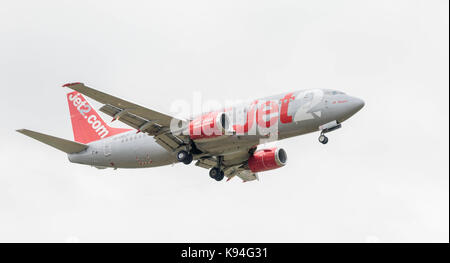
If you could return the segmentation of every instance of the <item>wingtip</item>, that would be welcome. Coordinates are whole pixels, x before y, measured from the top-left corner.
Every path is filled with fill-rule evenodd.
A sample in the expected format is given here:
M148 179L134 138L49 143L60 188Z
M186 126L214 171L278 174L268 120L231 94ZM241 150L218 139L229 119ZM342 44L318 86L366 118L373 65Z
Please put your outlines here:
M71 83L67 83L61 86L64 87L68 87L79 84L83 84L80 82L75 82Z
M14 131L21 133L22 133L27 129L18 129Z

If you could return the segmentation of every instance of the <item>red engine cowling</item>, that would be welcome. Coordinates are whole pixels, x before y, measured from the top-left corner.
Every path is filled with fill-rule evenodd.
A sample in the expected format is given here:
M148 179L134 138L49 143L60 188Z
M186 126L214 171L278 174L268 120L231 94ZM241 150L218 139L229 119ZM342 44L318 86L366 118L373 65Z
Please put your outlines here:
M228 115L223 112L212 112L203 115L193 120L189 124L189 134L192 140L196 140L216 138L225 134L229 127L229 119Z
M265 149L256 151L248 160L248 166L252 172L260 172L275 169L284 166L287 162L287 155L285 150L281 148L272 148L270 149Z

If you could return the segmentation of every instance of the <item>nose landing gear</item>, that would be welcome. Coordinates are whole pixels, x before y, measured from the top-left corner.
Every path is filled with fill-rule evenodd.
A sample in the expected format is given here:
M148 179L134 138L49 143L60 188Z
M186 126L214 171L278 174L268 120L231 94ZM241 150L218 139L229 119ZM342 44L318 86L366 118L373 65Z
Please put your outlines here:
M320 143L325 144L327 144L328 140L328 137L324 136L326 135L321 134L318 139Z
M328 123L319 126L319 130L321 130L321 133L318 139L320 143L325 144L327 144L328 140L328 137L327 137L323 134L326 133L333 131L342 127L342 125L335 120Z

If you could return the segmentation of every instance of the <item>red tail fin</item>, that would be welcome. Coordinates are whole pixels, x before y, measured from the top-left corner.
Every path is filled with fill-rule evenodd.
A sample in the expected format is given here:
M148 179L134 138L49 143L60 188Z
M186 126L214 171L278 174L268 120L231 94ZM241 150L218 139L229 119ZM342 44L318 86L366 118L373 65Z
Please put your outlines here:
M129 129L115 128L109 127L96 112L79 92L75 91L74 92L68 93L67 96L73 131L75 141L82 143L87 143L109 137L110 136L129 131Z

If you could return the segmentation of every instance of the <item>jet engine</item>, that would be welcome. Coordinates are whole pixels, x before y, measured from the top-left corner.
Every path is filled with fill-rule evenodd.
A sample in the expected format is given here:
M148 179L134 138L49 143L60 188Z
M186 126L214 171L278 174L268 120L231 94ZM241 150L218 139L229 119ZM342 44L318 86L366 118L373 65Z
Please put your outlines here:
M229 130L230 126L230 120L228 116L225 112L213 112L202 115L193 120L189 124L189 135L192 140L199 140L216 138L221 136L225 134Z
M270 170L282 167L287 163L287 155L285 150L281 148L272 148L270 149L265 149L256 151L248 160L248 166L252 172L261 172Z

